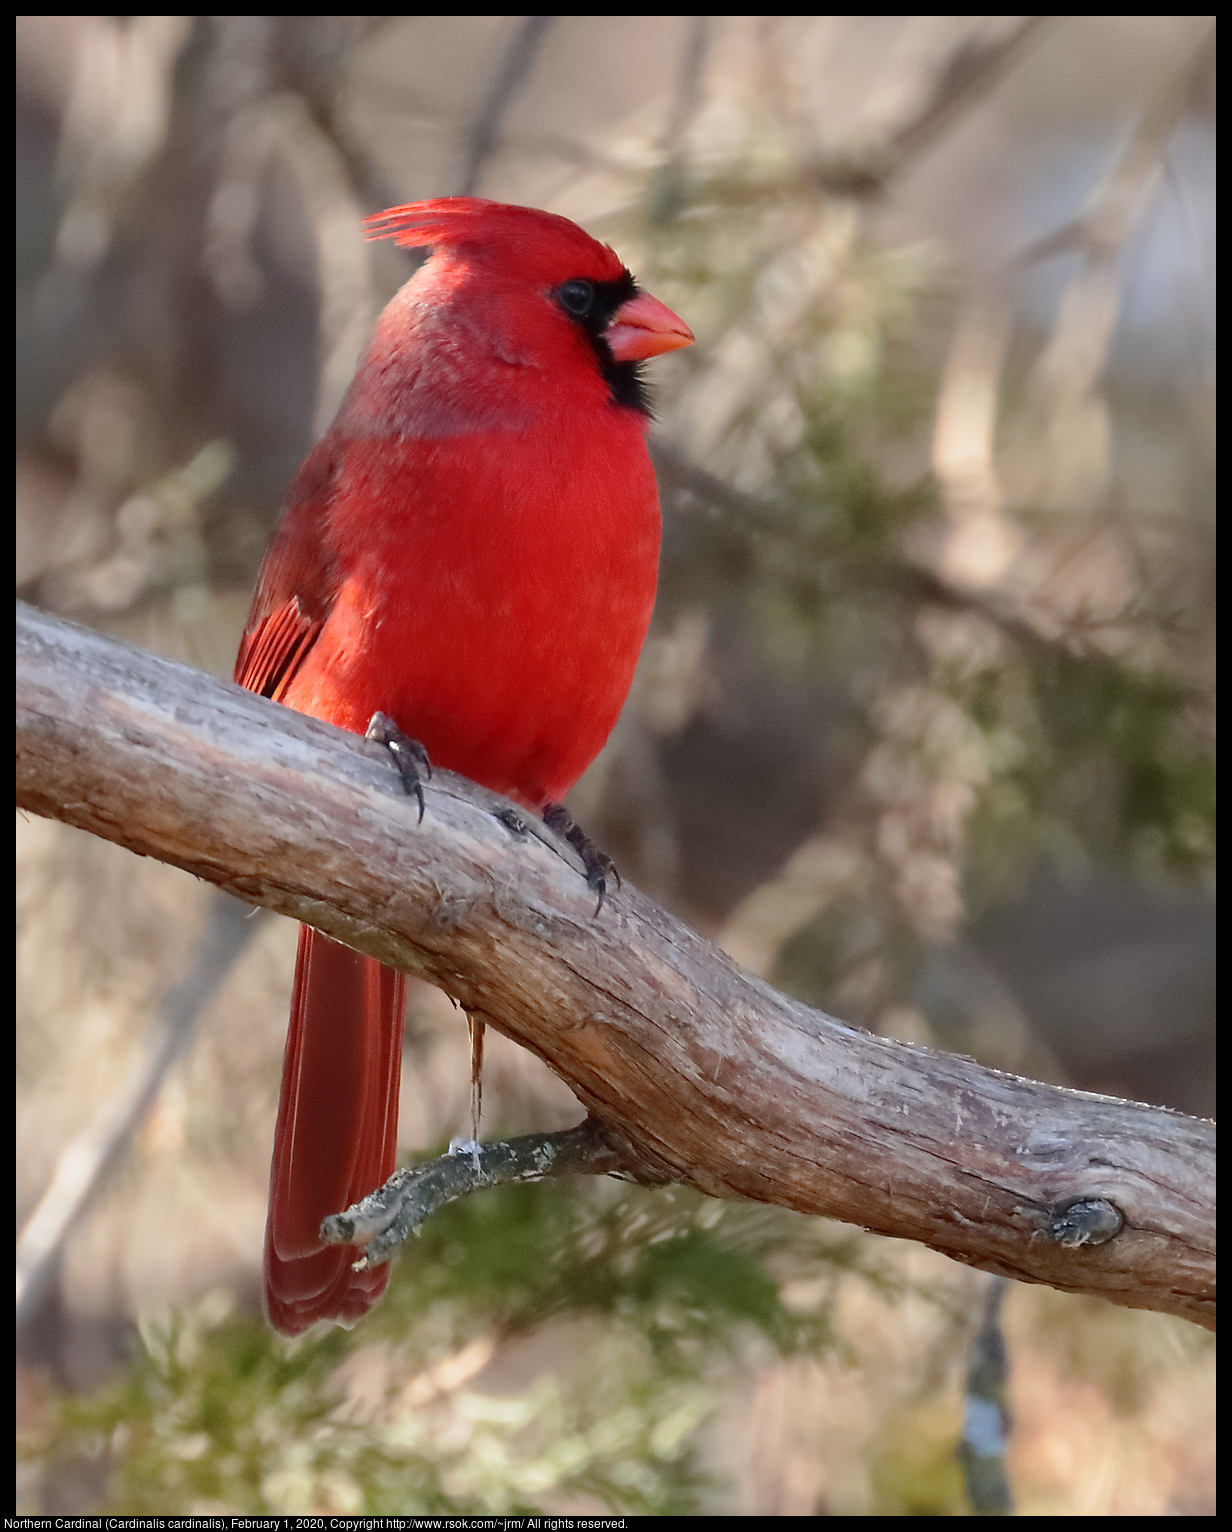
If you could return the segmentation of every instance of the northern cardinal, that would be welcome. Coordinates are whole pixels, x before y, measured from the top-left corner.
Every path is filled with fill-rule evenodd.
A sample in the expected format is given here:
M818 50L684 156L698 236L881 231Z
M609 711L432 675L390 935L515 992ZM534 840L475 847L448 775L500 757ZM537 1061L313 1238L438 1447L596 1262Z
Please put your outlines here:
M295 709L390 744L413 792L429 762L454 770L540 814L590 852L588 870L601 895L605 863L573 828L559 802L605 744L626 697L652 612L660 541L658 491L644 440L649 414L637 364L694 339L680 318L639 288L616 254L562 216L461 196L401 206L368 221L369 234L432 253L382 313L336 418L299 470L264 562L234 669L238 683ZM354 1272L355 1248L322 1245L319 1224L380 1185L394 1171L405 985L403 977L304 926L300 938L273 1153L265 1249L265 1296L269 1320L282 1333L299 1334L321 1318L351 1325L376 1302L388 1280L388 1266Z

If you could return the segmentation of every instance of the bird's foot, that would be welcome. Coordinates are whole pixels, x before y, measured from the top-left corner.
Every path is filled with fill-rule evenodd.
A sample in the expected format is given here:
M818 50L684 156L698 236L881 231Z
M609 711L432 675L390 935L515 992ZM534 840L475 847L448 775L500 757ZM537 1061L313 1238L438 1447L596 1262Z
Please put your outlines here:
M570 844L581 856L585 869L587 886L597 893L598 899L595 914L599 914L605 901L609 877L613 878L618 889L621 885L620 875L612 859L602 852L571 818L563 804L551 802L543 809L543 818L546 825Z
M419 821L423 818L425 810L423 782L431 779L432 772L427 750L422 743L404 734L389 716L379 711L373 714L368 726L365 737L384 746L392 756L407 795L416 797L419 808Z

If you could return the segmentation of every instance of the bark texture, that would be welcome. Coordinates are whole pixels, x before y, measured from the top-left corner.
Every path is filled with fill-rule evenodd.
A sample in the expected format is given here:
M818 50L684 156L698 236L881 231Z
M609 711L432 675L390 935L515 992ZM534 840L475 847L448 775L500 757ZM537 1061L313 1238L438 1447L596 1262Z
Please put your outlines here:
M627 1170L646 1181L685 1181L713 1195L766 1201L912 1239L991 1272L1172 1313L1214 1328L1214 1125L1172 1111L1031 1082L952 1056L873 1036L780 995L631 887L610 895L598 918L576 854L506 801L444 771L433 775L422 825L383 749L195 671L17 605L17 803L190 871L248 900L294 917L445 990L470 1013L540 1055L571 1087Z

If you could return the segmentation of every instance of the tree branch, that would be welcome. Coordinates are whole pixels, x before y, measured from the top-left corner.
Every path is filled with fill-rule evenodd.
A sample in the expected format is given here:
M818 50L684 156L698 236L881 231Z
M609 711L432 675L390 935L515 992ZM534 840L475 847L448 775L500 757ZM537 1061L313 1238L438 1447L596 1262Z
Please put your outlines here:
M959 1260L1007 1276L1181 1315L1214 1327L1214 1125L1163 1109L1034 1083L949 1056L869 1035L779 995L630 887L610 897L598 919L574 852L495 795L442 771L433 775L422 825L379 747L191 670L17 605L17 804L181 867L246 899L294 917L441 988L473 1014L539 1055L572 1086L620 1168L648 1182L685 1181L713 1195L766 1201L922 1242Z
M485 1145L476 1143L454 1144L446 1156L397 1171L385 1184L346 1211L324 1219L320 1234L327 1243L363 1245L364 1254L357 1266L375 1265L388 1260L415 1230L440 1207L485 1187L580 1174L612 1174L624 1171L625 1157L607 1141L601 1125L590 1119L564 1132L530 1135Z

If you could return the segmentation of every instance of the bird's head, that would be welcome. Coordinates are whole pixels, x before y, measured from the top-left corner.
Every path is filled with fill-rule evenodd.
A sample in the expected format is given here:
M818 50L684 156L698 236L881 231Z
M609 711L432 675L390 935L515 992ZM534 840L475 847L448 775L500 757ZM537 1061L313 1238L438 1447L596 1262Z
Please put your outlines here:
M518 316L518 335L528 342L541 335L549 343L565 332L583 340L595 356L613 402L646 411L647 407L638 363L694 342L688 326L662 302L642 290L615 252L566 218L539 210L469 197L432 199L395 208L366 220L368 238L391 239L404 248L432 248L435 291L480 292L485 307Z

